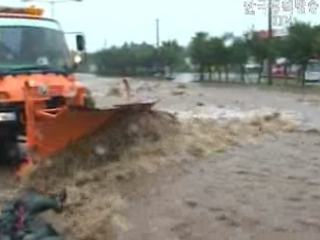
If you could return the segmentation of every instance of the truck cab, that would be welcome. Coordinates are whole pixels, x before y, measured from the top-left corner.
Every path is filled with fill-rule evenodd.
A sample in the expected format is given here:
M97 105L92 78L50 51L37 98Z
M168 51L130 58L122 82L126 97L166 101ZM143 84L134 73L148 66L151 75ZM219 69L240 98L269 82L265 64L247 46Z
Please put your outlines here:
M79 56L75 58L68 48L63 31L59 23L55 20L42 17L43 10L34 7L24 8L20 8L0 7L0 143L0 160L7 158L19 159L18 149L17 144L19 136L24 136L26 123L25 112L25 100L24 87L27 82L39 87L38 90L46 100L45 103L47 108L55 108L65 104L79 106L84 105L87 97L85 88L78 82L73 75L77 65L80 61ZM77 49L80 54L85 50L84 42L84 37L80 34L76 36Z

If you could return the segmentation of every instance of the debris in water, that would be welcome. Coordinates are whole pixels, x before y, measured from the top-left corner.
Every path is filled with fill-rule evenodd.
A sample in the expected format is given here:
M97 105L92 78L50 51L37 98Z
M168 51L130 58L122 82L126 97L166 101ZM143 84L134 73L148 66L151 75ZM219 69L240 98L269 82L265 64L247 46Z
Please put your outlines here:
M102 156L106 155L107 151L106 148L100 145L97 145L95 149L95 153L100 156Z
M182 90L173 90L172 93L173 96L179 96L187 94L186 93L186 91Z
M135 91L138 92L145 91L149 92L154 90L154 88L150 83L144 82L142 82L137 86Z
M206 105L202 102L197 102L197 106L203 106Z
M186 86L188 85L181 83L177 85L177 88L180 89L185 89L188 87Z
M121 91L120 88L116 87L112 87L112 89L111 87L107 94L107 96L110 96L121 97L122 93L121 95Z
M49 166L39 165L31 177L24 182L25 186L32 187L46 191L63 188L67 188L69 194L68 207L64 215L63 229L71 234L76 239L85 240L89 239L96 240L113 239L112 232L112 226L116 226L125 231L130 229L130 224L121 216L121 212L125 207L125 202L121 194L134 190L130 189L124 190L121 186L125 185L146 173L152 174L158 171L160 167L174 165L195 159L204 160L213 154L225 151L228 147L248 143L256 143L266 134L295 129L297 122L294 115L272 111L241 112L241 110L211 109L204 107L198 112L178 112L176 116L174 114L162 111L155 111L119 116L113 124L103 127L91 136L71 145L67 150L54 158Z

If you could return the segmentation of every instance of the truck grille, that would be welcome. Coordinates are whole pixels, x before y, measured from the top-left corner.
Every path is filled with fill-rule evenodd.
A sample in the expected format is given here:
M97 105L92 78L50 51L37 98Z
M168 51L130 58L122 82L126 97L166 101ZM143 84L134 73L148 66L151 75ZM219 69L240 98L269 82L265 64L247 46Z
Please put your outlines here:
M66 99L62 96L56 96L54 97L53 97L49 100L46 102L46 107L50 109L52 109L60 107L66 104Z

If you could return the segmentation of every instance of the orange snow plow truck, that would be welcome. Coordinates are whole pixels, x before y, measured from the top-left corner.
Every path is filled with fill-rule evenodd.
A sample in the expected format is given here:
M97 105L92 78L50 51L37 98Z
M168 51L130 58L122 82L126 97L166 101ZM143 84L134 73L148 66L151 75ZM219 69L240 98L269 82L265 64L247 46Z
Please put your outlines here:
M18 8L0 7L0 156L1 162L7 161L18 166L26 157L36 155L38 160L44 160L62 150L70 144L95 131L101 126L107 124L115 115L125 112L149 110L155 102L141 102L118 105L108 109L97 109L87 106L89 97L87 89L78 82L74 74L77 66L81 62L79 56L73 57L66 43L64 33L57 21L42 17L43 10L35 7ZM85 37L81 34L76 34L75 39L78 53L84 55L85 49Z

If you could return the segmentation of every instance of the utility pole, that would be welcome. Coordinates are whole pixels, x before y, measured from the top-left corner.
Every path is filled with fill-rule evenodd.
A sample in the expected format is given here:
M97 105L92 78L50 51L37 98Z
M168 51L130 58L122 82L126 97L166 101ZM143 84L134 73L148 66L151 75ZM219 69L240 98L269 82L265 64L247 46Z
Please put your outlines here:
M156 72L159 72L160 71L159 66L160 68L159 63L159 56L160 52L159 54L160 41L159 38L160 40L159 27L159 19L156 19L156 49L155 64Z
M160 40L159 25L159 19L156 19L156 38L157 48L159 48L160 44Z
M268 85L272 85L273 81L272 74L272 64L271 47L273 34L272 25L272 0L269 0L268 7L268 61L267 66L268 64Z

